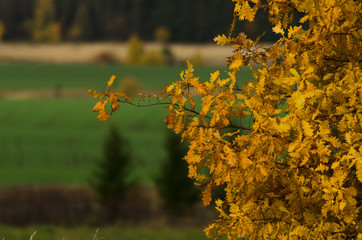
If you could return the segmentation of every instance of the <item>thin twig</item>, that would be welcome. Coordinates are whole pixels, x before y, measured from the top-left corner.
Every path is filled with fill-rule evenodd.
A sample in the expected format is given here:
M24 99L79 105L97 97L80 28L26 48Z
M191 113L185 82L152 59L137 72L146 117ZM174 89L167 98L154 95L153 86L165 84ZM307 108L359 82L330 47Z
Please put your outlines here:
M118 102L125 103L129 104L136 107L148 107L162 105L172 105L175 107L179 107L179 105L178 104L174 104L166 102L162 102L147 104L137 104L127 101L122 100L118 100ZM238 126L231 124L230 124L226 127L229 128L233 128L247 130L251 130L251 128L244 127L242 126ZM187 111L197 115L200 116L200 113L194 110L184 107L182 108ZM206 117L208 119L212 118L209 116L203 116ZM209 128L211 127L205 126L201 126L205 128Z
M96 230L96 231L93 236L93 240L97 240L97 235L99 231L98 227Z
M37 232L36 230L32 235L31 235L29 240L33 240L34 237Z

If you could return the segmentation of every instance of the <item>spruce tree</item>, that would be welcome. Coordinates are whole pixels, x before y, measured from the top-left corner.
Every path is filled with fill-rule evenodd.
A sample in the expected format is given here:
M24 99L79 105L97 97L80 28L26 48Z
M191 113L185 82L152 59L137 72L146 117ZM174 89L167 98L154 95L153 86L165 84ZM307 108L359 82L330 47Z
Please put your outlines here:
M120 134L115 126L111 125L109 133L105 141L104 148L104 157L99 161L96 169L94 172L93 177L90 181L90 185L95 191L99 198L102 202L107 203L117 201L122 198L127 188L127 181L128 173L127 171L130 160L127 144L123 137Z
M167 158L162 167L160 177L156 180L158 193L162 199L164 208L172 214L180 214L191 207L199 198L200 193L198 188L194 184L192 180L188 176L188 167L186 161L183 159L187 152L187 145L181 143L181 138L172 132L168 131L168 134L165 146L167 150Z

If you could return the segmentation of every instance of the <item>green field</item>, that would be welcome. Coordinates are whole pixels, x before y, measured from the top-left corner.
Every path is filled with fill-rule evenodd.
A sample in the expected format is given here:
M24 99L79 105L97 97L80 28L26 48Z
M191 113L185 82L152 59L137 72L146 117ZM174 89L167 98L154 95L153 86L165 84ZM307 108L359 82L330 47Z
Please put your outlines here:
M11 64L2 63L0 66L0 90L7 90L42 89L51 89L60 86L66 89L89 89L105 89L107 80L114 74L118 80L128 76L131 76L137 79L145 89L158 89L164 87L166 83L170 83L175 81L180 80L180 74L186 67L166 66L168 67L143 66L103 65L82 65L78 64L70 65L63 64L63 65L27 63L9 63ZM205 67L195 67L195 75L200 76L200 80L210 78L210 73L219 69L222 73L226 68ZM250 71L246 70L241 72L240 77L245 78L250 78Z
M109 128L109 124L116 125L129 143L132 160L132 173L131 178L145 184L152 184L153 179L158 173L161 162L165 159L164 140L167 130L163 121L168 112L163 107L137 108L122 104L120 108L111 118L109 122L104 123L98 122L96 113L90 112L97 100L92 98L78 99L61 99L0 100L0 108L3 112L0 116L0 142L1 146L0 157L0 185L53 183L66 184L78 184L86 183L91 176L95 161L102 157L103 143ZM130 75L137 77L144 87L155 89L162 87L165 83L178 80L180 71L184 68L176 67L139 67L84 65L51 65L18 63L0 65L0 90L7 91L33 89L50 89L59 84L68 89L103 89L110 75L114 74L120 78ZM206 79L216 68L205 67L196 69L196 74ZM239 77L250 78L250 72L244 70Z
M2 150L0 154L0 183L6 185L28 183L84 183L90 176L95 160L102 157L103 143L109 128L109 124L115 124L129 142L133 161L132 166L133 177L137 178L146 183L150 182L157 172L159 164L165 156L163 148L164 136L166 132L163 120L167 113L165 109L158 107L140 109L127 105L121 105L120 110L113 115L109 122L99 122L96 118L97 114L90 111L96 101L92 99L60 99L42 100L0 100L0 107L3 111L0 117L0 142Z
M31 235L33 235L33 240L111 240L155 240L198 240L207 239L204 233L201 229L188 229L156 228L125 228L113 226L101 228L99 229L87 227L65 228L53 226L41 226L22 228L9 227L5 226L0 226L0 238L8 240L29 240Z

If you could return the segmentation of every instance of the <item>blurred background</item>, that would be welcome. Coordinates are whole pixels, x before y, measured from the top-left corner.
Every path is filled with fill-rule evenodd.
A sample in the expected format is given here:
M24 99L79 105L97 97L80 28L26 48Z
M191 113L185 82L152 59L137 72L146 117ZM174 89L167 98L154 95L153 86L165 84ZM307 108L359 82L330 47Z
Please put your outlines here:
M166 129L164 122L168 110L161 107L137 108L123 104L106 123L97 121L96 114L91 111L97 101L88 94L88 89L103 90L111 75L118 77L112 88L124 91L136 101L148 103L157 100L148 97L140 98L139 92L146 96L156 93L168 83L179 80L179 74L185 67L185 60L190 60L196 67L195 74L202 79L208 79L211 73L217 70L225 71L226 57L232 54L232 46L217 47L212 38L219 34L228 34L233 15L233 1L220 0L0 0L0 124L0 239L29 239L36 230L35 239L121 239L170 239L205 239L202 229L212 222L216 215L214 207L204 208L199 198L200 190L187 177L187 165L182 159L186 153L187 143L181 144L179 138ZM266 44L276 40L262 11L253 23L240 23L235 27L253 39L265 32L261 41ZM251 79L249 69L243 69L238 76L241 81ZM222 198L224 193L220 189L213 198Z

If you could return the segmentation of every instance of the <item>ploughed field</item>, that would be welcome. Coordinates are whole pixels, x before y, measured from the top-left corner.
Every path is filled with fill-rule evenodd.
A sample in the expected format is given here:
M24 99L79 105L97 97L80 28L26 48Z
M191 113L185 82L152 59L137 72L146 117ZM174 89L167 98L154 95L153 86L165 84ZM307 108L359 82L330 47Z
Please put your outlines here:
M111 124L115 125L128 143L130 155L132 159L130 180L136 180L140 183L148 185L152 183L159 171L160 165L166 156L164 144L167 129L163 121L168 111L161 106L145 108L138 108L125 104L120 104L120 110L114 113L108 122L98 122L96 113L90 111L97 100L87 96L87 88L99 90L104 89L110 76L114 74L119 79L129 76L135 77L144 89L156 90L162 88L167 83L179 80L179 74L185 67L145 67L110 65L62 65L23 63L0 64L0 108L2 112L0 116L0 185L46 184L83 184L87 182L96 166L95 162L103 156L103 145ZM194 74L205 80L218 68L208 67L197 67ZM240 79L250 79L249 69L240 73ZM38 91L48 91L55 94L46 97L42 95L37 96ZM19 93L28 91L34 93L30 98ZM81 95L65 94L74 90Z

